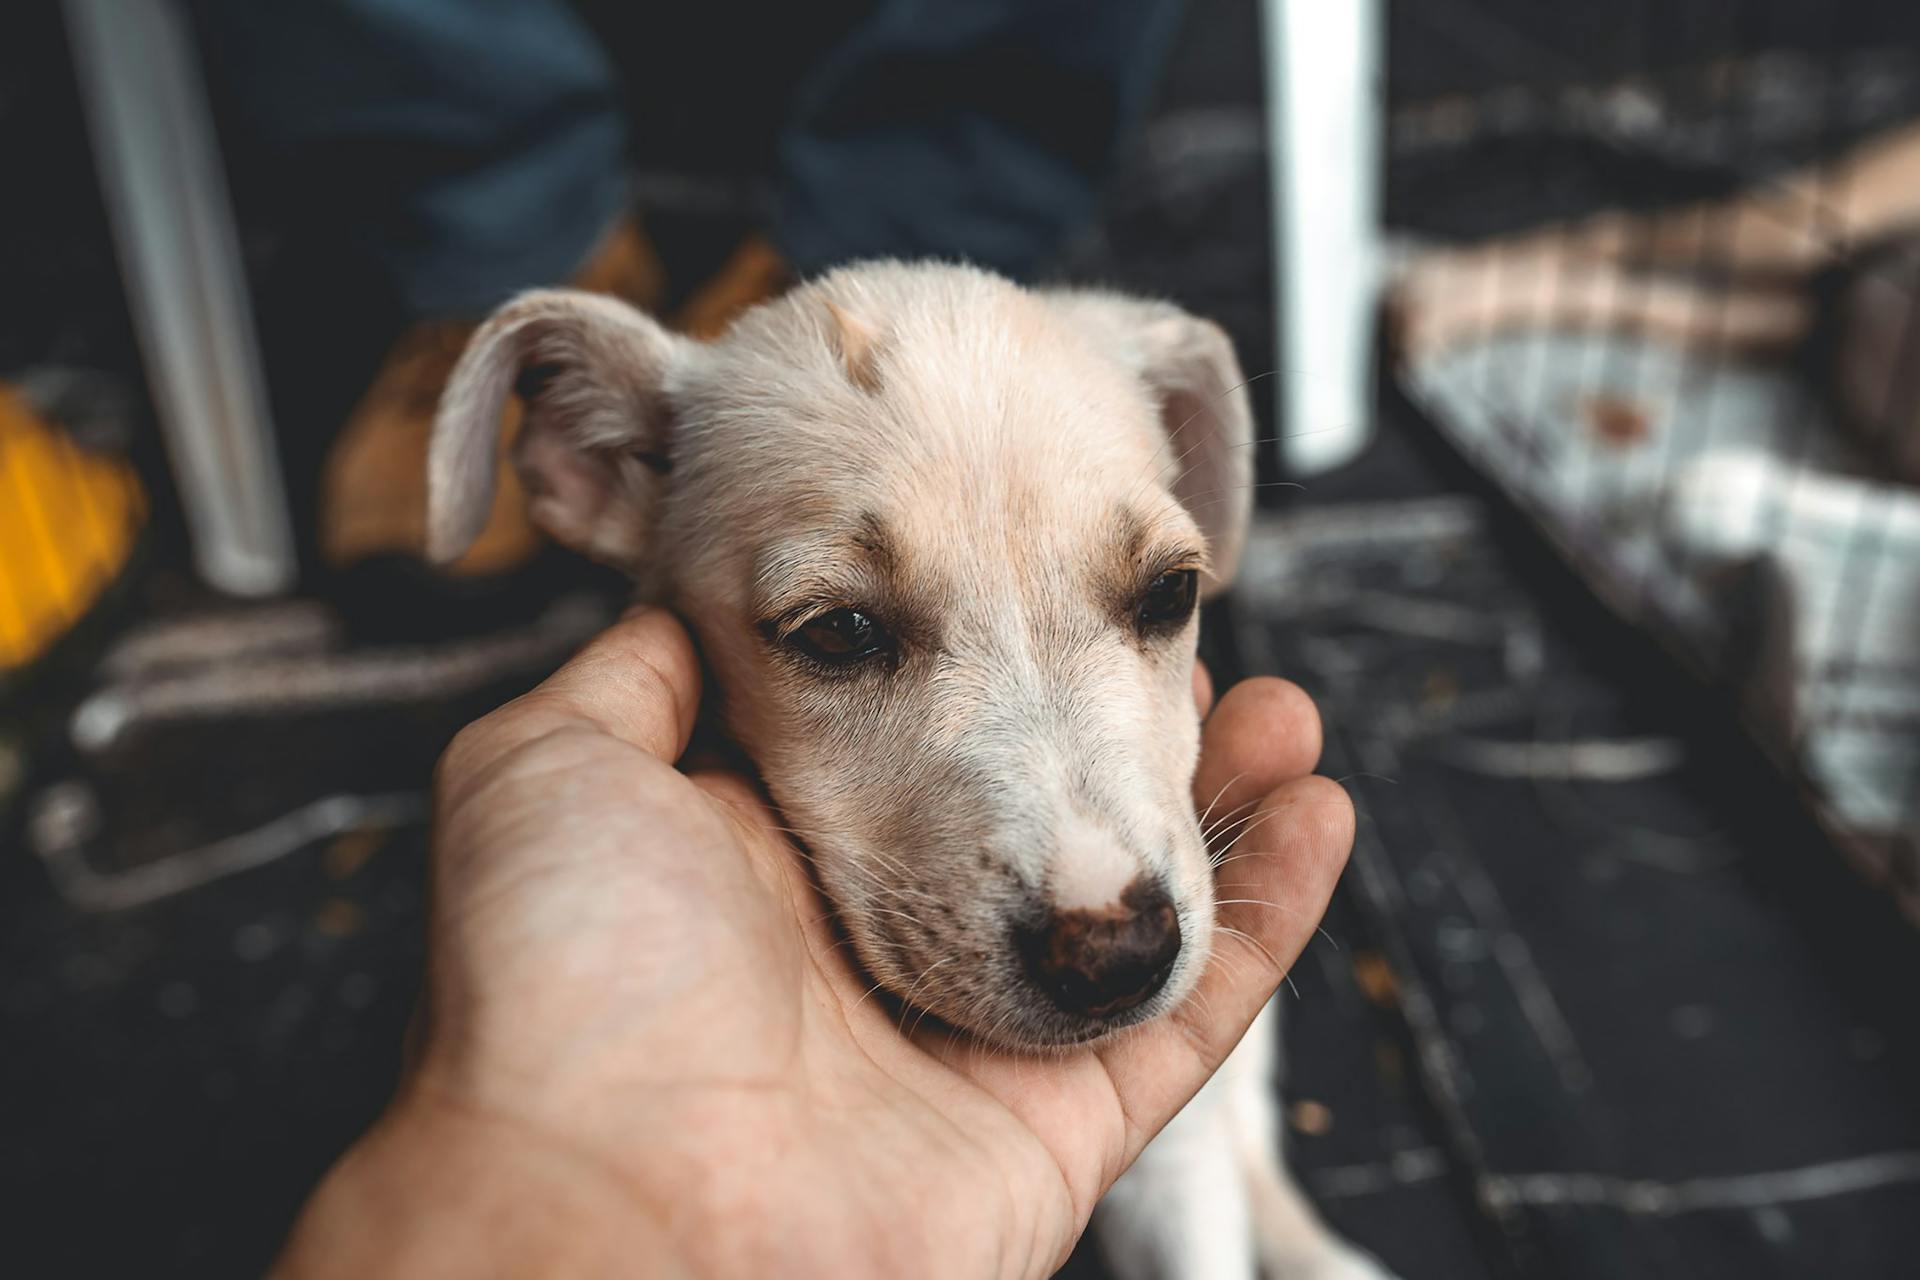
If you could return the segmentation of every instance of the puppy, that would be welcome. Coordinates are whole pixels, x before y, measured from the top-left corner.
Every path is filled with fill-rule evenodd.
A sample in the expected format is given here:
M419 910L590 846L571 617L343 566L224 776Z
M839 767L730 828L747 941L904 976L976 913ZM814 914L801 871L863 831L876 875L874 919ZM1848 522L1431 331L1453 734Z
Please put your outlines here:
M561 542L620 568L691 623L713 672L726 728L755 761L787 821L806 834L820 881L865 968L895 995L992 1044L1033 1049L1086 1042L1166 1013L1190 994L1214 945L1214 892L1208 852L1189 797L1200 732L1190 689L1199 601L1232 580L1250 512L1250 409L1230 342L1218 328L1168 305L1091 292L1033 292L967 267L882 262L842 269L747 314L718 342L694 343L608 298L558 291L530 293L502 308L476 334L447 387L429 451L429 554L448 561L476 537L491 507L501 409L517 388L527 407L515 454L537 521ZM1272 1019L1265 1016L1227 1066L1116 1187L1096 1224L1124 1275L1336 1277L1379 1273L1323 1229L1284 1175L1270 1093Z

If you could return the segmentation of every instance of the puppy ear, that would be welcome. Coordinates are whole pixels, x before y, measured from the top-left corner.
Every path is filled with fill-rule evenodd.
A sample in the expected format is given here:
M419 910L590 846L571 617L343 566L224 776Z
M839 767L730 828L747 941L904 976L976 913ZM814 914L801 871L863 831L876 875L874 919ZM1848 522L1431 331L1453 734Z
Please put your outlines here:
M1245 542L1252 504L1252 412L1243 374L1230 340L1220 327L1170 304L1093 291L1068 290L1048 295L1054 306L1093 338L1098 346L1138 374L1158 403L1166 434L1165 455L1177 468L1171 488L1208 540L1212 574L1201 594L1210 597L1225 589L1234 579Z
M525 415L514 458L530 497L530 514L555 540L597 559L634 572L640 567L666 472L671 414L664 388L671 368L693 346L616 299L574 291L550 290L524 294L495 312L475 334L457 364L440 403L429 448L427 553L442 565L456 559L483 529L493 500L498 435L508 394L517 390L525 400Z

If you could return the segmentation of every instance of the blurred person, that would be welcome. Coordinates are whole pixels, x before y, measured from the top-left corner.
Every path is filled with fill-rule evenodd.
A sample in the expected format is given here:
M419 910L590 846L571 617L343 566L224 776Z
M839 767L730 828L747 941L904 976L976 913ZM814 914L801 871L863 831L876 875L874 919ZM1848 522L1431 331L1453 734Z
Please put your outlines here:
M630 202L629 50L604 39L643 44L662 18L591 0L335 0L323 4L263 5L251 0L192 0L238 188L262 194L255 212L300 246L367 268L396 302L407 324L329 440L283 440L295 507L322 568L419 555L424 527L424 455L433 409L452 364L479 317L522 289L565 282L659 311L675 291ZM1141 115L1179 18L1180 0L978 0L941 6L906 0L838 0L797 13L746 4L720 14L742 42L770 29L805 61L774 147L773 201L764 233L748 237L672 316L679 328L707 337L791 280L855 258L942 256L1029 279L1091 214L1122 139ZM10 597L0 608L0 675L30 666L97 601L128 565L147 507L126 464L73 450L54 425L17 396L0 403L0 431L33 449L0 449L0 491L35 495L0 519L0 566ZM488 581L526 564L542 545L512 467L502 466L490 524L453 574ZM731 49L705 46L647 52L711 70L716 114L726 114ZM86 512L76 522L28 518L40 510Z
M213 74L246 150L270 161L275 210L343 243L374 266L411 322L340 429L320 477L318 553L333 568L387 553L417 554L422 538L424 453L434 402L474 322L526 287L570 283L658 311L670 293L664 269L630 208L626 67L636 50L609 47L602 34L647 44L653 20L558 0L337 0L315 5L261 5L252 0L198 0ZM678 310L679 326L706 336L790 280L854 258L941 256L1028 278L1091 213L1124 132L1140 115L1178 18L1179 0L972 0L964 5L877 0L860 5L820 5L806 18L748 4L728 11L743 42L772 26L784 38L796 23L838 27L803 73L777 144L771 222ZM523 563L539 545L515 476L504 466L489 528L455 572L493 575ZM648 50L712 70L716 113L726 113L728 48Z

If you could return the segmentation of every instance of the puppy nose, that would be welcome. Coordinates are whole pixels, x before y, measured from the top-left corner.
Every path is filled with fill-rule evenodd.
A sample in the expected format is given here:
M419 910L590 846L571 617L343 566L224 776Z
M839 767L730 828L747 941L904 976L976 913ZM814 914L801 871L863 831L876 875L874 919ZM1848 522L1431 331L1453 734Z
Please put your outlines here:
M1116 904L1102 909L1052 911L1039 926L1019 929L1017 941L1030 976L1066 1012L1101 1018L1113 1016L1143 1003L1164 985L1182 943L1176 911L1165 890L1157 882L1136 878Z

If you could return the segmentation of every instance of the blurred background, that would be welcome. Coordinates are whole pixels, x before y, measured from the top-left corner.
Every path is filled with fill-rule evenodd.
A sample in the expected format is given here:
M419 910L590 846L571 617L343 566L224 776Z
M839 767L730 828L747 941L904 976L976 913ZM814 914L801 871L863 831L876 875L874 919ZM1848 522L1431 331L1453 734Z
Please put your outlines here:
M536 681L622 605L621 582L540 542L507 494L479 547L449 573L419 563L419 467L434 394L475 318L517 288L565 281L614 293L703 335L807 273L874 253L961 255L1024 279L1092 281L1173 298L1230 330L1263 414L1258 523L1241 584L1207 623L1216 678L1277 671L1309 687L1362 818L1353 865L1287 996L1289 1156L1329 1220L1408 1278L1901 1277L1920 1249L1920 171L1920 9L1863 0L1677 0L1554 7L1521 0L1041 0L946 7L859 0L810 5L73 0L13 6L0 25L0 642L0 1194L13 1274L258 1274L313 1183L387 1100L421 966L426 790L433 760L456 727Z

